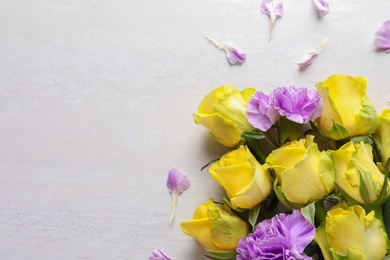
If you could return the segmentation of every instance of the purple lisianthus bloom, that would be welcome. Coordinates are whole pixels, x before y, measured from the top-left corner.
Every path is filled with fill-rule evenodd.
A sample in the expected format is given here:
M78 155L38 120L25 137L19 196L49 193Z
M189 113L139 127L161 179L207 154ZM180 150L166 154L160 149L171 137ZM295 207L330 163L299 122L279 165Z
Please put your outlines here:
M273 103L273 107L279 112L280 116L284 116L288 119L297 123L303 124L313 120L320 116L322 112L323 108L322 99L321 95L315 90L309 90L305 88L297 88L293 86L288 87L280 87L276 89L271 93L270 98Z
M266 131L278 120L280 116L277 110L271 105L271 101L269 96L261 92L256 92L251 98L248 103L247 112L246 110L248 120L254 127L262 131Z
M294 211L291 215L279 214L268 220L264 220L257 225L255 231L239 241L237 251L240 254L235 258L238 260L255 260L260 259L265 260L288 259L288 260L301 259L307 260L312 258L302 252L313 239L315 235L315 227L297 210Z

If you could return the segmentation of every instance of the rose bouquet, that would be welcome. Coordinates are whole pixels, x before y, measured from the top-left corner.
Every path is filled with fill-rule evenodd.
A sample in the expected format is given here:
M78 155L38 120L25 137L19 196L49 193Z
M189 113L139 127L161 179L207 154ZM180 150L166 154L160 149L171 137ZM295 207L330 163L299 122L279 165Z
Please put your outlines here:
M211 259L365 259L370 260L381 259L390 254L390 192L388 182L390 147L390 107L378 115L366 94L366 78L338 74L316 84L316 90L294 87L279 87L268 94L250 88L240 91L229 85L216 88L203 98L199 106L198 113L194 114L195 123L205 126L212 137L232 150L210 164L209 170L211 177L226 190L226 198L214 198L196 208L192 219L181 223L183 233L193 237L205 247Z

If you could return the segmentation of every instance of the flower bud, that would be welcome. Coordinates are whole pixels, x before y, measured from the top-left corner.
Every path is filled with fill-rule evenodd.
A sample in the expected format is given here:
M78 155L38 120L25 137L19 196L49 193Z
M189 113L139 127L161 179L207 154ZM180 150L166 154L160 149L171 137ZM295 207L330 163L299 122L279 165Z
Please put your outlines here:
M215 89L205 96L198 108L198 113L193 115L195 123L200 124L209 129L211 136L224 145L228 147L235 147L241 140L241 136L244 131L251 131L253 128L247 119L246 112L247 104L249 99L256 90L249 88L242 91L241 92L230 85L226 85Z

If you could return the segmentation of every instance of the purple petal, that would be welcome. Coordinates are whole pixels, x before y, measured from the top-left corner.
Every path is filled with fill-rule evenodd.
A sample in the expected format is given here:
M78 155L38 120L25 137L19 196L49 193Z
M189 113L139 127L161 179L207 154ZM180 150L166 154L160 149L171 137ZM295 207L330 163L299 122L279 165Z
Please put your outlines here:
M309 53L306 59L302 61L297 64L300 69L303 69L310 65L314 60L314 59L318 57L318 54L314 53Z
M167 253L163 250L158 248L156 249L152 252L152 253L149 258L149 260L172 260L173 258Z
M297 66L298 64L299 69L303 70L304 69L308 66L317 58L319 53L320 53L322 49L325 45L328 39L328 37L324 37L326 38L318 45L316 49L308 53L308 56L303 61L298 63Z
M233 47L227 44L220 44L206 35L205 37L214 45L218 48L225 51L227 58L228 62L232 65L235 65L244 63L246 60L246 54L236 48Z
M246 54L235 48L229 45L225 44L223 49L225 50L227 57L228 61L231 65L235 65L244 63L246 60Z
M167 186L170 192L175 192L178 194L182 193L185 190L189 187L190 183L190 179L188 175L183 171L177 168L171 168L169 172L167 182Z
M262 12L265 14L269 15L270 17L274 15L276 19L282 16L283 14L283 2L280 0L263 0L260 7Z
M270 41L272 36L272 32L276 19L281 17L283 14L283 2L280 0L263 0L260 7L261 11L269 16L271 21L270 26L269 38L268 41Z
M314 5L316 9L317 13L320 18L326 15L329 11L329 3L325 0L313 0Z
M283 223L287 228L290 232L291 239L296 248L299 252L302 252L305 248L313 239L315 235L315 227L307 220L304 217L298 210L294 210L294 212L290 215L286 217Z
M377 48L382 49L386 51L390 51L390 20L386 20L376 32L375 35L375 39L374 44Z
M254 127L263 131L267 131L277 120L280 117L277 111L270 105L270 101L269 96L261 92L256 92L248 102L247 115L248 120Z

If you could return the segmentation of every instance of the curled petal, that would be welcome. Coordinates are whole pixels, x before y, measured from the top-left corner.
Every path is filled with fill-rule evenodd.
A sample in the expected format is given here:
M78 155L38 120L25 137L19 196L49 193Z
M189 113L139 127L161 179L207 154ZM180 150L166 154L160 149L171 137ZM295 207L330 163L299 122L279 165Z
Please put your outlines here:
M328 39L328 35L320 44L316 49L308 53L307 57L302 61L297 64L300 70L302 70L309 66L318 56L318 55L321 51L325 45Z
M208 36L205 36L210 42L218 48L225 51L227 58L228 62L232 65L239 65L245 62L246 60L246 54L238 49L229 45L230 44L220 44L215 41Z
M390 20L386 20L376 32L375 34L375 38L374 45L379 49L381 49L387 52L390 52Z
M163 250L158 248L156 249L152 252L152 253L149 258L149 260L172 260L173 258L167 253Z
M172 213L170 221L171 223L173 219L175 214L175 213L178 197L181 193L189 187L190 183L190 179L188 175L183 171L177 168L172 168L169 172L168 176L167 185L168 188L170 192L172 199Z
M318 57L318 54L310 52L305 59L297 64L300 70L301 68L301 70L309 66L314 60L314 59Z
M313 0L314 5L316 9L317 13L320 18L326 15L329 11L329 4L327 0Z

